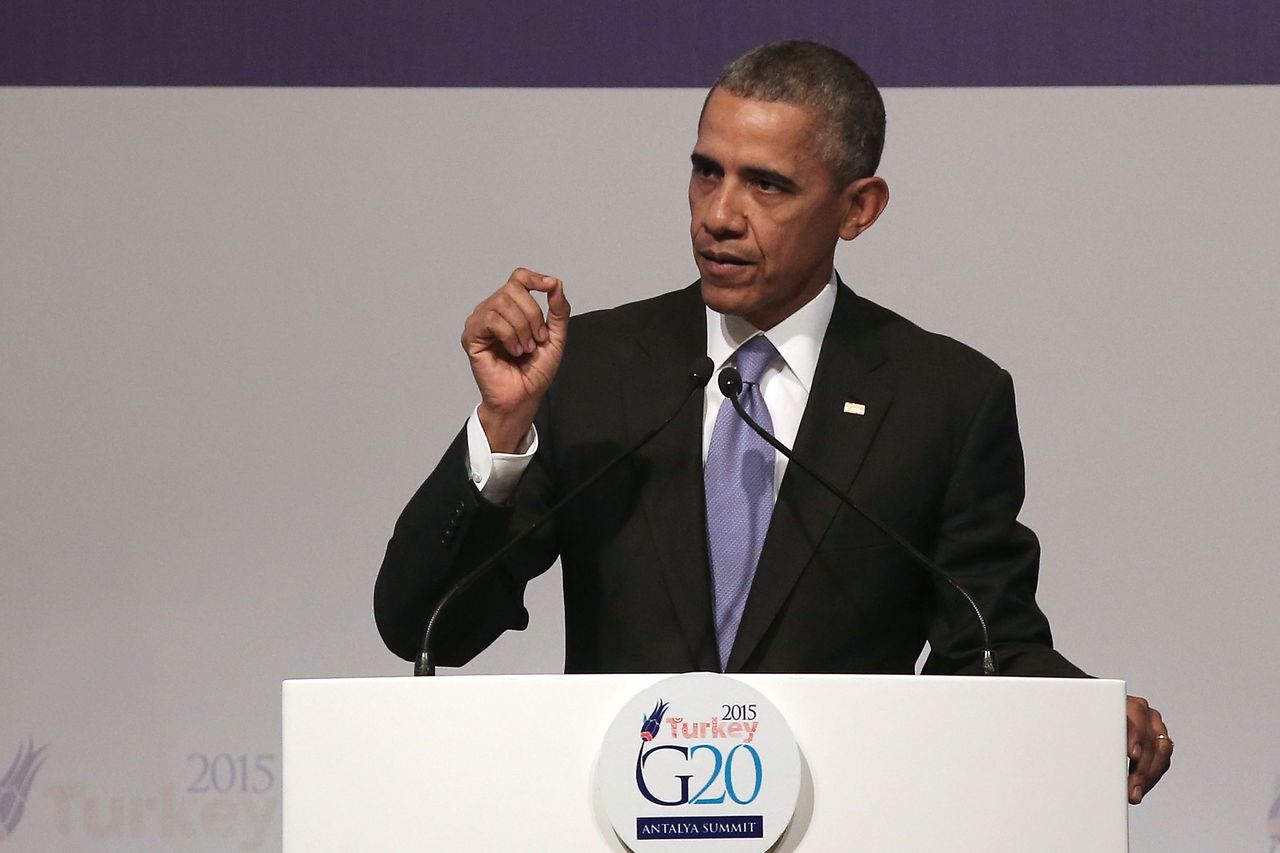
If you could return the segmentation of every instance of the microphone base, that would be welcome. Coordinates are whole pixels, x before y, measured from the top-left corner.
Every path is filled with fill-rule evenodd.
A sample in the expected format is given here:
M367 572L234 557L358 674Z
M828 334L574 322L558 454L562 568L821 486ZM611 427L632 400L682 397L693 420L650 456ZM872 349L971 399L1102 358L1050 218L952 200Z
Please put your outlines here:
M414 672L414 676L435 676L436 672L434 662L429 653L425 652L420 654L415 663Z

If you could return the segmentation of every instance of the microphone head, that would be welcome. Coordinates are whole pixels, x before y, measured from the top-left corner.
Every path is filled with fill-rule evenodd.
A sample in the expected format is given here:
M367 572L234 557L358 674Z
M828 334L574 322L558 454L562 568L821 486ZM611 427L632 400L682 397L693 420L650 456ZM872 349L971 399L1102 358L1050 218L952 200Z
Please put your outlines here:
M735 398L740 395L742 388L742 380L738 371L734 367L730 366L723 369L719 374L718 385L720 389L726 398Z
M714 372L714 364L711 358L705 355L697 358L691 366L688 375L689 380L694 388L701 388L706 386Z

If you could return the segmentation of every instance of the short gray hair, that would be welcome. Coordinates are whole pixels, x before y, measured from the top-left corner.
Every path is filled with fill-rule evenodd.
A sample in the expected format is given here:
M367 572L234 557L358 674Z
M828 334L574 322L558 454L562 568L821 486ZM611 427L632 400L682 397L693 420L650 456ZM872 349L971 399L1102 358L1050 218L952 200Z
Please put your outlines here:
M772 43L756 48L728 65L707 95L719 87L739 97L761 101L786 103L814 109L826 125L820 132L821 155L831 170L836 187L841 188L856 179L874 175L879 163L884 143L886 122L883 101L873 81L853 60L837 50L812 41L791 40Z

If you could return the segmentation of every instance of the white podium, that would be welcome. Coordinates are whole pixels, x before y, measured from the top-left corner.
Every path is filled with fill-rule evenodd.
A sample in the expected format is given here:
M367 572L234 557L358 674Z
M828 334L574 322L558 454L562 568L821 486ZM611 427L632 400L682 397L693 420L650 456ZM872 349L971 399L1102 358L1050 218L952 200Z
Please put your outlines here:
M1111 680L897 676L732 675L765 694L787 719L802 753L803 783L797 812L776 851L958 851L1026 853L1127 851L1127 823L1124 682ZM603 676L467 676L286 681L283 688L283 828L285 853L429 851L623 851L594 793L595 764L604 733L627 698L667 675Z

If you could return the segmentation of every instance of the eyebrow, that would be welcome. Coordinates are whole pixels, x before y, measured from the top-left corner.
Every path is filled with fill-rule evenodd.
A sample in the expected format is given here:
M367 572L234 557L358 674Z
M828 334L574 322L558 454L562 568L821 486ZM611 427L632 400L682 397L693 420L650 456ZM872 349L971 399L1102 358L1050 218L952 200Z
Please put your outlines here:
M747 166L743 171L745 176L752 180L774 184L783 189L793 191L798 189L798 185L789 177L781 173L766 168Z
M693 167L710 171L722 173L724 169L715 160L707 156L694 152L690 158Z
M797 190L798 186L793 179L777 171L763 167L755 166L745 166L742 171L745 178L755 181L771 183L788 190ZM702 154L695 152L690 156L693 167L723 174L724 170L722 166L712 158Z

